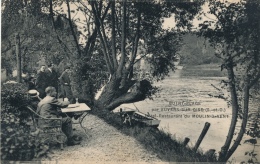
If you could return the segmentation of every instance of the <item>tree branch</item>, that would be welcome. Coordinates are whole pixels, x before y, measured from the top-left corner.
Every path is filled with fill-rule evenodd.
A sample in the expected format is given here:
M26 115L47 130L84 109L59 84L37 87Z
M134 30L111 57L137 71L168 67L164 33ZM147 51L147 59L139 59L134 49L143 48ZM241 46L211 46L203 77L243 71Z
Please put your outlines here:
M147 52L146 54L142 56L134 62L134 64L138 62L142 59L148 55Z
M132 52L130 58L130 62L129 66L127 70L130 71L128 70L132 69L133 65L134 65L134 61L135 61L138 48L139 36L140 38L139 34L140 32L141 12L139 8L138 9L138 15L137 26L137 30L135 36L134 42L132 46Z
M117 60L116 57L116 40L115 25L115 1L113 1L112 4L112 56L114 65L114 69L116 70L118 66Z
M117 28L118 36L121 37L121 35L120 31L118 18L117 13L115 13L116 23Z
M111 4L111 2L109 2L102 17L101 18L102 22L103 22L107 14Z
M85 49L85 53L90 54L90 53L93 49L94 48L97 35L98 29L97 31L98 27L97 29L97 23L93 32L89 38L88 39L86 43L86 45L84 49ZM109 3L105 10L105 11L101 19L102 23L103 22L108 12L109 6L110 8L110 3ZM90 34L90 32L89 28L90 28L88 25L88 30ZM81 5L85 6L84 4ZM81 1L80 3L82 3Z
M109 62L109 58L108 60L109 57L107 52L105 48L105 45L104 40L101 33L100 28L100 23L98 19L98 14L97 12L93 1L90 2L92 8L95 20L96 28L97 26L97 31L100 37L102 48L103 46L102 51L103 51L106 63L107 66L110 73L111 74L113 74L113 70Z
M70 27L74 40L75 43L77 48L78 54L79 59L81 56L81 51L77 38L76 34L74 30L71 18L70 7L69 0L66 0L67 7L68 11L68 18Z
M84 49L86 54L90 54L90 52L91 52L93 47L95 44L96 39L97 35L97 30L95 27L95 29L91 35L90 38L89 36L86 42L86 45Z
M120 77L122 74L122 72L125 62L126 55L125 51L126 37L126 0L123 0L123 12L122 27L122 33L121 48L121 56L119 66L117 70L117 73Z
M146 96L139 90L134 91L128 92L122 95L116 99L114 100L108 105L105 107L109 110L112 110L119 106L120 105L124 103L132 103L145 100Z
M112 69L113 73L115 69L114 70L114 65L109 54L110 54L109 51L108 45L108 41L105 30L103 22L100 17L99 15L98 17L97 17L101 28L100 31L102 32L102 36L104 41L103 41L105 49L107 53L108 60ZM96 4L96 9L97 7L97 2L93 2ZM100 12L101 14L101 10L100 8Z
M5 49L4 50L2 45L1 53L4 53L8 51L13 47L16 45L11 45L11 42L8 38L8 47L7 45ZM2 41L2 43L3 43L3 42Z
M60 38L56 29L54 20L53 15L54 17L53 9L53 5L52 0L50 0L50 14L52 22L53 27L57 37L58 42L62 45L63 45L64 49L65 47L65 52L66 50L71 54L73 54L70 50L64 42L63 44L63 42ZM65 55L69 58L71 57L67 54Z

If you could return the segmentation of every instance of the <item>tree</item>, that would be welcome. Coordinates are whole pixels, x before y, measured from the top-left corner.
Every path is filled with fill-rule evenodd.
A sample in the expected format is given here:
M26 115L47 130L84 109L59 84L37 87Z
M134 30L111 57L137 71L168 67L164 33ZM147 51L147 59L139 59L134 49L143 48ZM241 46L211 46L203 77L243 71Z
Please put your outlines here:
M222 81L227 88L230 94L230 104L232 108L232 118L226 141L222 147L219 156L219 162L226 162L238 147L246 130L246 126L248 118L249 104L250 92L254 85L259 84L260 72L260 64L259 60L260 54L259 48L260 40L260 23L259 19L260 13L260 7L259 2L254 2L250 1L234 3L223 3L219 1L209 1L210 14L213 14L216 18L216 20L206 21L201 25L200 31L200 35L209 38L210 42L216 49L216 54L222 61L221 69L226 69L228 74L228 81ZM235 127L237 127L237 119L242 118L242 122L238 134L234 140L234 144L231 144L232 140L234 137Z
M56 48L52 45L55 38L59 45L57 52L62 48L68 62L73 66L74 77L74 81L78 86L78 90L82 90L86 83L93 85L93 92L96 92L101 86L103 82L96 83L101 80L106 82L105 88L97 101L94 101L94 106L98 108L111 110L123 103L127 103L139 101L151 96L156 91L152 84L152 79L146 79L140 76L139 70L137 66L140 60L146 60L149 64L149 73L154 79L161 80L168 74L169 70L174 69L173 61L180 46L180 33L191 28L191 21L193 17L197 12L201 3L181 3L169 1L162 1L140 2L136 1L130 2L99 1L77 2L67 0L65 1L31 1L34 3L29 3L29 1L18 1L22 5L15 4L16 6L27 10L26 6L35 6L42 10L32 8L31 15L35 18L46 18L44 19L35 19L36 31L34 26L29 33L35 35L48 31L44 36L49 39L43 40L38 44L37 49L40 49L46 46L43 50L44 53L49 52L53 54L49 49ZM173 30L162 29L162 25L164 17L170 17L174 13L176 26ZM86 19L81 22L80 18L75 18L72 14L76 12L82 12ZM25 40L31 43L38 43L35 39L30 36ZM68 34L70 39L63 38L64 31ZM79 41L82 36L85 40L85 45ZM63 7L63 3L67 11L64 16ZM76 10L71 8L71 4L76 5ZM78 23L83 23L82 31ZM6 5L14 6L7 1ZM18 11L18 16L23 17ZM24 49L31 48L31 45ZM33 17L27 19L31 21ZM10 9L13 12L17 10ZM40 23L41 27L37 28ZM95 73L91 73L94 69ZM49 13L47 16L46 11Z
M180 46L180 32L190 28L192 18L197 12L201 3L176 3L170 1L158 2L154 1L148 2L118 2L110 1L106 2L102 1L74 2L68 1L54 1L50 0L50 14L52 17L54 30L57 32L57 38L62 45L67 45L59 35L62 31L55 27L55 21L54 17L60 17L62 11L67 10L65 18L69 21L70 33L73 37L74 53L71 53L69 58L74 62L72 64L74 72L73 79L77 86L78 94L83 92L86 84L90 85L87 88L92 88L92 92L96 92L105 82L105 88L98 100L91 99L96 108L103 109L112 110L121 104L139 101L151 96L156 90L151 84L151 79L140 78L140 75L136 66L140 60L146 60L151 65L150 74L158 80L163 79L168 73L170 69L174 69L173 61ZM166 30L162 29L163 18L171 16L171 13L175 13L176 27L174 30ZM80 20L83 18L75 18L71 15L76 12L80 12L85 16L85 20ZM79 43L79 38L83 36L86 41L84 45ZM83 30L79 31L80 27L78 25L79 21L84 24ZM71 5L76 6L76 10L71 10ZM146 49L142 53L140 49ZM61 7L64 3L66 7Z
M155 89L152 85L150 80L141 78L136 71L134 65L140 60L139 57L148 61L151 70L150 74L158 79L162 79L169 71L169 70L174 68L173 62L180 45L180 38L176 31L169 31L162 29L162 18L168 16L174 12L180 12L181 14L177 17L178 31L182 28L188 27L189 22L187 17L191 12L184 8L188 6L191 7L191 4L181 4L169 2L165 2L161 4L153 1L149 2L130 2L124 1L117 3L110 1L107 3L95 1L89 1L93 13L98 35L102 48L102 53L104 57L110 78L105 87L99 99L95 102L95 106L101 109L113 110L116 107L124 103L130 103L143 100L153 94ZM102 20L103 16L101 15L102 11L106 11L109 7L109 13L106 21ZM140 53L140 49L145 49L144 53Z
M180 63L180 64L189 65L212 64L210 63L220 63L220 59L214 55L214 49L205 38L201 38L197 36L196 37L196 33L188 33L183 36L183 45L179 53L181 58Z
M44 58L46 62L52 62L58 65L63 59L67 57L70 52L59 43L58 43L56 38L57 34L53 30L52 26L52 22L48 14L43 10L50 5L45 1L11 1L6 0L2 2L2 33L1 37L2 41L2 51L1 49L2 57L2 68L9 70L9 75L12 71L12 69L16 68L15 49L15 33L18 33L20 36L21 44L20 49L22 61L22 68L24 72L32 72L36 73L36 70L38 66L38 61L42 58ZM59 35L66 41L68 37L68 33L65 26L63 33Z

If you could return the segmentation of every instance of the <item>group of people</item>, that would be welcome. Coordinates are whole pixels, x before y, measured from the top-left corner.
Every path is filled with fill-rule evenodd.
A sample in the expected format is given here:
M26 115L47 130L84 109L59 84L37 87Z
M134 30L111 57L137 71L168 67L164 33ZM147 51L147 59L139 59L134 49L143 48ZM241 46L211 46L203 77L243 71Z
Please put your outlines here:
M62 118L62 130L67 137L68 141L67 143L69 146L79 144L81 139L77 136L73 135L72 124L72 116L76 119L81 115L74 113L65 114L61 113L60 108L64 108L68 106L68 105L72 103L73 97L70 85L69 71L70 67L66 67L64 71L58 79L57 72L53 69L54 64L50 64L46 70L44 65L42 65L40 70L36 77L35 82L29 80L29 93L31 96L32 100L31 104L34 108L38 114L46 118ZM57 92L58 90L58 85L60 81L62 92L62 96L68 98L62 100L58 98Z
M59 87L60 85L60 90L59 97L68 98L70 102L72 101L73 97L73 95L71 89L71 81L69 76L70 68L69 66L66 66L64 72L59 77L58 74L54 69L54 65L55 64L49 63L47 69L45 65L42 65L38 73L37 73L35 81L33 77L30 77L28 81L28 90L35 89L39 92L39 96L40 98L44 98L46 96L45 89L49 86L55 87L56 91L59 91Z

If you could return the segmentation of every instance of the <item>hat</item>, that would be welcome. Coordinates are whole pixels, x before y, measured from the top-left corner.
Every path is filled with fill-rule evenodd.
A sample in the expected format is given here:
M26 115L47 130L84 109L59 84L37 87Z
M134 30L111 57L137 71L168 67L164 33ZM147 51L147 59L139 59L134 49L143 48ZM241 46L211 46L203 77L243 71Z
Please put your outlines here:
M30 96L30 97L35 98L33 97L38 97L39 96L39 92L36 90L29 90L28 92Z

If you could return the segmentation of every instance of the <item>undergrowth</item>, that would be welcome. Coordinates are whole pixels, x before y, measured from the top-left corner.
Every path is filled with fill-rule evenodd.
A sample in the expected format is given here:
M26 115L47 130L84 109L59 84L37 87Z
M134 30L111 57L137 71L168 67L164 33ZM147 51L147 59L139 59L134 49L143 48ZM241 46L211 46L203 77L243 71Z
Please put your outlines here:
M201 151L194 152L192 148L189 147L182 144L182 142L176 140L171 134L153 127L149 127L141 124L132 126L128 126L122 123L121 116L117 113L101 110L93 110L91 113L103 119L107 123L113 126L123 133L129 136L136 138L147 150L156 154L158 158L162 159L163 161L172 162L216 162L216 155L211 156L203 155Z

